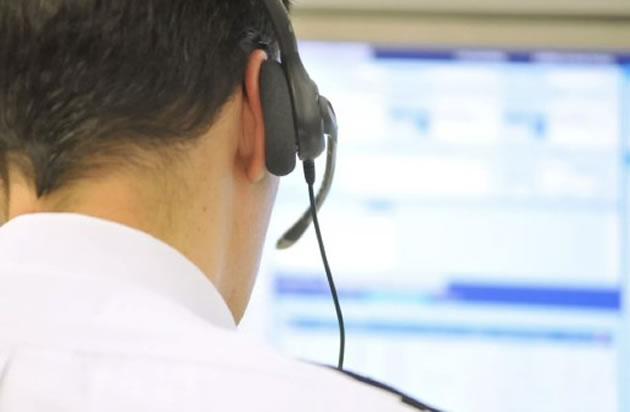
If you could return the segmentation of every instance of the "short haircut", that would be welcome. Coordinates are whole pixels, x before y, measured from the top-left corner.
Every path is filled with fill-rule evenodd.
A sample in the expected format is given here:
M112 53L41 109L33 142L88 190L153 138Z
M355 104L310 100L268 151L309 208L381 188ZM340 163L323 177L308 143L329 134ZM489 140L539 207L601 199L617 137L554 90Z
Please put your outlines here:
M118 153L120 163L125 161L119 147L137 147L157 150L195 139L209 129L223 105L243 82L248 56L254 49L274 45L273 31L267 18L262 0L5 0L0 3L0 159L4 177L9 162L33 183L39 197L47 195L80 176L93 165L94 156ZM282 0L288 9L290 0Z

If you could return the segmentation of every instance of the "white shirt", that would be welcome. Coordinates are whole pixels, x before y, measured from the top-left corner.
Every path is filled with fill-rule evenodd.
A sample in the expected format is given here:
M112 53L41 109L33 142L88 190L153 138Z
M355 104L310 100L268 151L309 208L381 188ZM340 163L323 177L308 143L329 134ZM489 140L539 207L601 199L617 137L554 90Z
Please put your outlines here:
M197 267L174 249L142 232L107 221L71 214L35 214L16 218L0 228L0 412L270 411L412 411L392 394L360 384L337 372L293 361L257 344L252 344L238 335L231 313L218 292Z

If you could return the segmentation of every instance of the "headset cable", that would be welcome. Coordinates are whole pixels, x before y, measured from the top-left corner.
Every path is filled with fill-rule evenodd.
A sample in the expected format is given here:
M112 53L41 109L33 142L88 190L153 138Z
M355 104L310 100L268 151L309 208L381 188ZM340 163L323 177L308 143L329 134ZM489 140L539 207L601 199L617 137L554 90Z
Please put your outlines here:
M315 165L313 161L303 161L305 179L308 185L310 204L310 209L320 251L330 290L333 299L338 323L340 340L338 364L337 369L342 371L344 366L345 348L345 327L343 315L332 273L330 267L327 256L319 223L315 196L314 189L314 185L316 176L315 169Z

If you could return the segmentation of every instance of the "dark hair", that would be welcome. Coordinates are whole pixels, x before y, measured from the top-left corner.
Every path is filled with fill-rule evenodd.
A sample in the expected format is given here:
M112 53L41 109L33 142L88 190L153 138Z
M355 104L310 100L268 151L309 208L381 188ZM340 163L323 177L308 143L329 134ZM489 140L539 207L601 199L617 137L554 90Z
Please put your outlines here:
M243 80L248 55L262 44L273 44L273 32L260 0L6 0L0 3L0 159L5 177L9 161L32 181L39 196L46 195L79 176L95 164L92 160L95 156L120 152L120 146L157 149L193 139L209 129L219 111ZM289 0L283 0L288 9Z

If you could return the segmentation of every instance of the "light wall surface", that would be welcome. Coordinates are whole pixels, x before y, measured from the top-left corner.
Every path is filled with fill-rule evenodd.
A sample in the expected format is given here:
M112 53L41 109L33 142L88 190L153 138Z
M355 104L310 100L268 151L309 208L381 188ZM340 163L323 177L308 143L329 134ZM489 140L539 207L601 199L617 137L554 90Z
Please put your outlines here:
M560 15L573 16L578 15L595 16L610 16L617 17L621 15L630 16L630 3L626 0L530 0L526 1L520 0L393 0L386 1L377 0L295 0L297 8L313 10L329 9L336 10L374 10L379 11L388 10L430 12L471 13L469 14L488 13L535 14L542 15Z
M545 9L532 8L522 13L489 8L481 6L492 2L480 2L479 8L472 11L466 7L448 10L412 7L410 1L387 2L389 9L377 9L366 1L364 9L357 6L342 8L325 7L326 1L316 0L322 4L314 8L312 1L298 2L293 18L299 37L309 40L344 41L363 41L379 44L421 46L494 47L514 49L548 48L588 50L610 50L621 51L630 49L630 1L600 2L600 13L580 14L544 12ZM351 0L336 2L342 4L357 4Z

